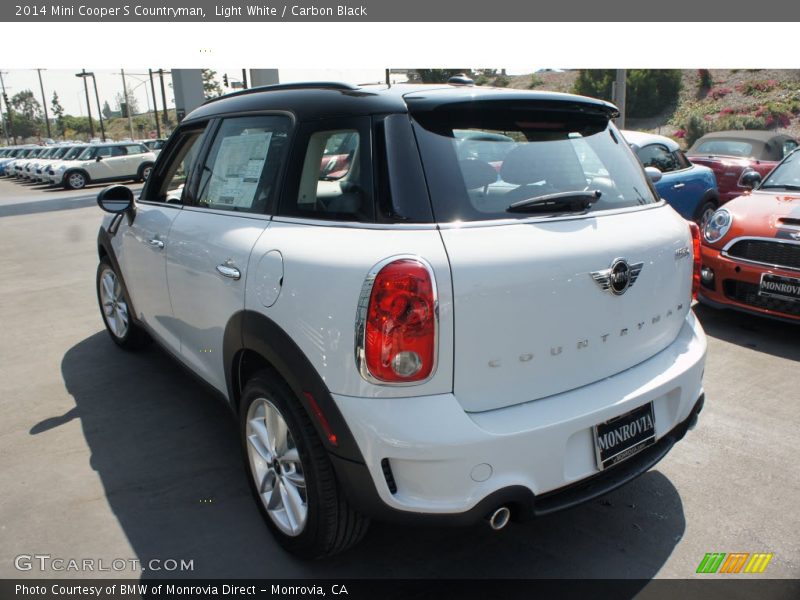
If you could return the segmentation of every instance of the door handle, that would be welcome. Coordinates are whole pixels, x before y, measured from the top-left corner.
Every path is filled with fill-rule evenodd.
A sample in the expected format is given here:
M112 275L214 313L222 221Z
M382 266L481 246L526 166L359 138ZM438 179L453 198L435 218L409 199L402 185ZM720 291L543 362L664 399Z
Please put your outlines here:
M163 241L156 239L150 239L149 241L149 245L159 249L163 249L165 245Z
M685 183L678 183L673 186L673 189L680 189L684 187L685 187Z
M225 263L216 266L217 272L223 276L231 279L238 280L242 277L240 271L229 263Z

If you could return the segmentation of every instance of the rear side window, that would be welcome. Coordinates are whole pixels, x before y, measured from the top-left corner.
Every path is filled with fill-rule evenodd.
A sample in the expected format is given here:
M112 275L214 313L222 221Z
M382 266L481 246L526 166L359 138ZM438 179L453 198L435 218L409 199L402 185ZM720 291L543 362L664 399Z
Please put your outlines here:
M298 152L295 156L296 164L291 176L293 185L283 199L279 214L316 219L374 222L374 205L373 201L371 145L369 119L342 119L302 125L298 138Z
M203 167L198 188L197 205L206 208L240 212L263 213L274 200L277 190L278 180L287 154L291 120L284 116L256 116L226 119L222 121Z
M416 113L412 115L436 219L441 222L520 218L542 213L521 213L507 210L512 204L541 196L587 191L599 192L600 199L591 206L591 211L630 207L658 202L657 197L639 162L614 126L604 116L529 106L525 108L495 102L491 105Z

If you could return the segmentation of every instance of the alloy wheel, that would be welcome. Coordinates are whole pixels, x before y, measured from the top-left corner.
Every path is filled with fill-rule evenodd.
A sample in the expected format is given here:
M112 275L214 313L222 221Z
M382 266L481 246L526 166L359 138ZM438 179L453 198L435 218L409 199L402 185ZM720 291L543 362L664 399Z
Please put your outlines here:
M127 303L125 300L121 284L114 271L107 267L101 275L99 289L101 304L105 320L109 329L116 338L122 339L126 336L129 326L129 316Z
M273 523L285 534L294 537L303 533L308 516L308 502L305 476L297 447L289 427L277 407L267 398L256 398L251 404L248 410L246 428L247 452L253 477L261 500Z

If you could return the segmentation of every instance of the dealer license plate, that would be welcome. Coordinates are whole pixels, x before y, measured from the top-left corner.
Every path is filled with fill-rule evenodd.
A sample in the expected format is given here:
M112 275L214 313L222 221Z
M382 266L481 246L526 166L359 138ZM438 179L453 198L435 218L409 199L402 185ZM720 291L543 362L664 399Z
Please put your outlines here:
M655 421L652 402L605 422L594 426L594 437L597 465L600 470L610 467L631 457L647 447L655 443Z
M796 302L800 302L800 279L781 276L766 273L762 275L759 290L759 294L763 296L772 297Z

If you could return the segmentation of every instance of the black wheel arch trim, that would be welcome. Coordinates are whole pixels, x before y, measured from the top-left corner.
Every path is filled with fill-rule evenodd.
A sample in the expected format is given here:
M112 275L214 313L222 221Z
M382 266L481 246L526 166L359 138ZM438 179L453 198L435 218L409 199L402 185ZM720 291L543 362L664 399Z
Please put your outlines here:
M223 341L223 356L229 400L234 411L238 412L241 392L245 384L240 377L241 358L245 350L255 352L265 361L285 380L311 419L324 446L329 453L347 462L364 463L364 459L348 426L320 375L299 347L282 328L266 316L256 311L244 310L233 315L226 326ZM337 445L331 443L305 393L311 394L337 438Z

